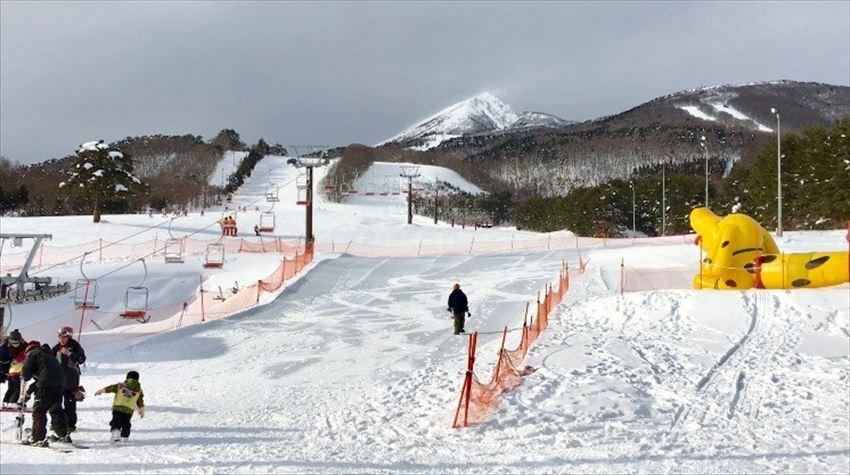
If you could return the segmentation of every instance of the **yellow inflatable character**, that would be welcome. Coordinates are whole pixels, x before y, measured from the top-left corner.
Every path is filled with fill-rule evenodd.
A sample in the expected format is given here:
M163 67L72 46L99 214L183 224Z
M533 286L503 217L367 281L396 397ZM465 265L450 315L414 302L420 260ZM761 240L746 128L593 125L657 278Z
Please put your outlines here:
M705 207L692 210L690 217L691 225L698 235L697 241L706 255L701 264L701 272L694 277L694 289L747 289L755 287L776 289L825 287L850 281L847 252L781 254L771 235L751 217L743 214L732 214L721 218Z

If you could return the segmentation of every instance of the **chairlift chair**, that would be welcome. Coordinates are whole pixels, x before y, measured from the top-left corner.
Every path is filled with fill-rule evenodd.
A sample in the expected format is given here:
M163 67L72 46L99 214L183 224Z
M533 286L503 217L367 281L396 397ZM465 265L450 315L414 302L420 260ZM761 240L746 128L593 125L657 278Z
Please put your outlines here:
M88 278L83 269L83 264L88 253L85 253L80 263L80 272L83 277L77 280L74 290L74 304L76 309L97 309L96 299L98 288L97 280Z
M203 264L203 268L223 268L225 249L222 243L217 242L206 245L205 260Z
M144 267L144 276L142 280L138 285L129 287L125 290L124 311L119 315L125 319L134 319L141 323L146 323L150 320L149 309L149 290L144 284L147 277L147 268L144 259L139 259Z
M272 183L270 183L267 189L265 196L267 202L279 202L279 188Z
M171 232L171 225L174 219L171 219L168 228L169 237L165 242L164 251L163 251L165 263L184 263L183 252L183 240L173 236Z
M370 183L366 186L364 195L369 196L373 196L376 194L375 185L374 183Z
M296 204L299 205L304 205L308 204L308 190L305 188L298 188L297 191L297 195Z
M265 211L260 214L258 228L259 232L264 233L273 232L275 228L275 216L274 212L270 211Z
M381 185L381 186L379 194L381 196L388 196L390 193L390 186L387 182Z
M392 185L392 190L391 192L393 196L397 196L401 194L402 190L401 186L398 182L394 182Z

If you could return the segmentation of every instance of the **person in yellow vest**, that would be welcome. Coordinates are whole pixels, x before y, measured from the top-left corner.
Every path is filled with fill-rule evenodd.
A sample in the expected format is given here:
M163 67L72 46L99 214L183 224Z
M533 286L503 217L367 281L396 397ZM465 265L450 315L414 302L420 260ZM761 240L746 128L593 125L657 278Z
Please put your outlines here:
M7 389L4 395L2 403L2 408L17 408L20 396L20 375L24 364L27 342L23 339L19 330L14 329L4 343L0 347L0 383L7 382Z
M139 373L135 371L131 371L127 373L125 381L114 384L103 388L94 393L96 396L105 393L114 393L112 419L110 423L111 437L113 443L120 441L127 443L130 434L131 426L131 419L134 412L138 410L140 418L144 418L145 412L145 408L142 390L139 381Z

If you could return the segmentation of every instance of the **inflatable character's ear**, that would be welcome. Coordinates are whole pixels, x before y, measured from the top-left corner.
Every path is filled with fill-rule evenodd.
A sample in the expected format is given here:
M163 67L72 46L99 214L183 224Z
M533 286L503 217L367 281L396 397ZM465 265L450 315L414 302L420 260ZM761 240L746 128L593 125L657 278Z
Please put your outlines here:
M691 226L701 238L701 244L704 249L709 249L715 244L713 243L721 218L714 213L709 209L705 207L700 207L692 210L690 214L690 220Z

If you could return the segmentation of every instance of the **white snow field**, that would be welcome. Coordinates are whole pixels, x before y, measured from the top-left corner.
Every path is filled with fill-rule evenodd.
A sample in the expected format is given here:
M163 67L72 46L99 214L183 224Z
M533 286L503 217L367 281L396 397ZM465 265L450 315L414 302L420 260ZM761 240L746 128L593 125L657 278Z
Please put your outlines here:
M81 378L89 397L77 407L80 417L74 439L92 448L67 454L13 445L14 413L0 413L0 473L382 473L769 472L848 473L850 466L850 290L847 285L827 289L731 292L678 289L619 293L616 284L621 258L636 269L677 269L695 262L695 246L659 241L632 247L581 247L582 256L590 261L586 274L572 279L570 290L525 362L537 370L505 398L489 422L465 429L450 429L466 363L466 338L453 335L444 303L453 282L460 282L471 301L467 330L481 332L475 372L485 379L494 363L503 325L510 327L507 348L516 347L525 304L556 277L563 258L576 268L577 250L414 257L360 257L344 254L324 254L270 303L224 319L127 339L120 345L86 345L90 359ZM507 229L476 230L429 224L425 217L407 227L403 207L326 203L316 200L316 238L384 245L414 245L422 240L462 245L471 239L540 239L540 235ZM108 223L93 226L86 217L2 218L3 232L54 232L54 244L72 244L102 237L116 240L162 217L106 216ZM119 381L131 369L139 371L148 409L145 419L135 416L128 446L107 443L111 398L92 396L96 388ZM164 301L195 292L200 268L197 255L183 265L152 264L150 276ZM778 243L786 251L847 249L843 231L787 233ZM236 254L228 257L222 280L261 277L278 263L277 254ZM275 210L282 217L280 235L295 236L303 231L303 209L294 205L294 188L285 186ZM252 176L234 200L248 204L272 171L281 182L295 177L291 168L276 169L270 160ZM115 282L103 283L104 305L116 305L124 282L133 278L128 268ZM33 319L52 310L53 301L37 304L43 313L16 306L14 318ZM219 212L177 219L181 232L187 232ZM52 275L73 277L77 263L51 270ZM118 261L91 265L91 274L125 263ZM237 218L250 224L257 212L247 212Z

